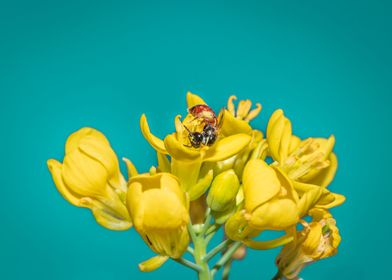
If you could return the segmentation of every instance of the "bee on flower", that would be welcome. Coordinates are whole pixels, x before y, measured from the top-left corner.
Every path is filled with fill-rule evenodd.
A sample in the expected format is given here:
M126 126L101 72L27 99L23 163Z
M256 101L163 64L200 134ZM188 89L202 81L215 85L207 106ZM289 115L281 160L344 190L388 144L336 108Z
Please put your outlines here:
M265 134L251 124L263 109L259 102L252 108L251 100L240 100L237 106L233 103L238 97L230 96L226 105L218 114L198 95L188 92L186 98L186 114L184 118L179 115L174 116L174 130L162 139L154 135L144 114L140 118L141 132L156 153L157 163L146 172L141 173L131 160L123 158L128 170L127 181L121 173L118 159L106 137L96 129L85 127L71 134L66 142L63 163L53 159L48 160L48 167L57 188L63 197L73 205L90 209L99 224L111 230L126 230L133 227L152 254L150 258L138 264L142 272L156 271L170 259L196 272L199 280L212 280L222 268L222 279L227 279L234 261L245 260L247 248L262 250L283 247L276 260L278 272L274 279L299 279L301 271L308 265L336 254L341 239L336 223L329 210L345 202L345 196L330 191L328 187L334 178L337 168L337 157L333 151L335 137L302 139L293 134L291 122L280 109L272 114ZM281 233L280 237L268 240L260 238L265 230ZM213 244L213 238L222 229L224 239ZM308 217L312 218L310 222L303 221Z

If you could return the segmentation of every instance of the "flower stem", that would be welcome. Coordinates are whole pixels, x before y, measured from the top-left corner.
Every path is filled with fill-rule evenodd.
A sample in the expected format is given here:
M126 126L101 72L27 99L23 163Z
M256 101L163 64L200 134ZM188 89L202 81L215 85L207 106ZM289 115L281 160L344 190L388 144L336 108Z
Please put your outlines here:
M210 272L209 265L208 267L208 262L204 260L204 259L206 255L206 249L207 245L204 238L203 239L203 235L199 236L198 235L194 241L193 239L194 245L194 255L195 261L198 266L202 269L198 272L199 280L211 280L212 278Z
M228 262L230 261L232 256L236 251L242 244L241 242L237 241L232 245L215 265L212 270L211 273L213 275L223 266Z
M190 261L183 258L178 258L180 259L174 259L174 261L175 261L194 270L198 272L202 270L201 269L200 266Z
M222 251L228 244L232 242L231 240L227 239L226 239L214 248L209 252L207 254L204 259L204 260L208 262L211 258L212 258L218 253Z
M229 275L232 263L232 260L231 260L227 262L224 266L222 274L222 280L227 280L229 279Z

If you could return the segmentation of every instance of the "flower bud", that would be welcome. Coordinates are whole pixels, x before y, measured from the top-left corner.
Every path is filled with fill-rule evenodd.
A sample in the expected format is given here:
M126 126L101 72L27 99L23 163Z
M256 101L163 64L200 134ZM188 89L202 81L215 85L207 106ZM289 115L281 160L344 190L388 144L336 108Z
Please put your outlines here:
M238 178L234 171L235 170L230 169L216 176L212 183L210 190L207 197L207 202L209 206L213 211L222 212L228 210L230 207L235 206L235 199L239 189L240 183Z

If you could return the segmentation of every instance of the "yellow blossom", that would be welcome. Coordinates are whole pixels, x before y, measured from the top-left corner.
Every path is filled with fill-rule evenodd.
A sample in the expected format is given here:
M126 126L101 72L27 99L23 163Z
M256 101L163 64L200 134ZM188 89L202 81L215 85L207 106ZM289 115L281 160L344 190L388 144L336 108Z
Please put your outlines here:
M337 159L333 151L335 140L334 136L330 136L328 139L322 138L310 138L303 140L292 134L292 128L290 120L284 116L283 110L276 110L272 115L269 121L267 129L267 135L269 151L271 156L275 161L273 165L277 166L291 179L295 189L301 197L309 191L313 191L310 195L322 192L316 188L323 188L323 194L329 192L326 188L334 178L337 168ZM323 199L324 208L330 208L342 204L345 200L345 196L335 193L330 193L328 198L329 202Z
M227 236L231 239L236 240L243 240L248 246L262 248L261 244L250 239L256 236L264 230L284 230L296 224L299 220L297 204L298 202L298 197L292 186L291 182L280 171L269 166L262 160L250 160L246 166L243 173L244 203L244 208L233 215L227 222L225 228ZM279 245L281 240L278 240Z
M127 189L127 185L123 177L120 172L118 160L107 139L102 133L92 128L83 128L69 136L66 143L63 164L53 159L48 160L48 166L58 190L67 201L76 206L90 208L99 224L109 229L116 230L125 230L132 226L129 214L125 206L125 196Z
M251 140L251 136L244 133L239 133L224 137L218 137L218 140L211 146L203 146L199 148L194 148L190 145L188 128L191 131L201 131L203 128L203 124L189 114L181 123L180 116L176 116L175 121L175 126L176 132L168 135L162 140L152 134L145 115L142 115L140 122L142 133L146 139L157 152L161 163L166 172L170 172L179 178L183 190L189 194L191 201L199 198L206 190L211 183L213 178L213 169L200 170L203 163L223 161L237 154L245 148ZM205 104L204 100L194 94L188 93L187 98L188 108L200 104ZM166 155L170 155L170 169L168 162Z
M341 239L336 223L328 211L320 209L314 209L309 212L313 220L308 224L303 221L303 229L296 233L294 241L284 246L276 261L280 274L288 279L297 279L300 272L305 266L318 260L335 255Z
M149 271L158 267L163 264L167 257L178 259L185 251L189 242L189 237L187 229L187 225L189 222L189 202L180 187L180 184L177 178L171 174L162 172L152 176L148 174L137 175L131 178L129 182L129 190L127 196L127 206L132 218L135 228L149 247L161 257L159 258L155 257L143 263L139 267L144 271Z
M290 120L284 116L283 111L279 109L273 113L269 121L267 129L267 136L270 154L275 161L286 173L290 179L304 183L313 184L325 187L331 182L336 172L337 166L337 160L336 156L333 152L333 148L335 141L334 135L327 139L323 138L310 138L303 140L292 134L292 128Z
M251 239L265 230L286 230L296 225L300 218L307 215L310 209L315 207L328 208L335 206L335 196L325 189L319 188L314 189L304 194L300 199L293 187L292 182L279 167L267 165L262 159L256 159L248 162L244 170L242 181L244 194L244 207L229 218L225 227L226 233L230 239L237 240L241 240L246 244L251 247L264 249L264 244ZM279 243L283 239L278 239Z

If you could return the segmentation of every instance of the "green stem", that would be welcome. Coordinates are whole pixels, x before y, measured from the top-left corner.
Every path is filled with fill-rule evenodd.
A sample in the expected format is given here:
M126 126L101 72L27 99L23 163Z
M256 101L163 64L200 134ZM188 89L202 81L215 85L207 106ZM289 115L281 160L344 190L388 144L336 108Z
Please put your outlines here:
M197 272L200 272L201 271L201 267L198 265L190 261L183 258L178 258L180 259L174 259L174 261L175 261L194 270Z
M194 255L194 249L192 247L188 246L187 249L188 252L192 255Z
M215 265L212 270L211 273L213 275L223 266L229 261L230 261L232 256L236 251L242 244L241 242L237 241L232 245Z
M205 256L204 260L208 262L211 258L212 258L218 253L222 251L228 244L232 242L231 240L227 239L226 239L214 248Z
M222 274L222 280L227 280L229 279L229 275L232 263L232 260L231 260L227 262L224 266Z
M194 241L193 239L194 245L194 255L195 261L198 266L202 269L198 272L199 280L212 280L209 267L208 262L204 260L204 259L206 255L206 249L207 245L203 236L198 236Z

